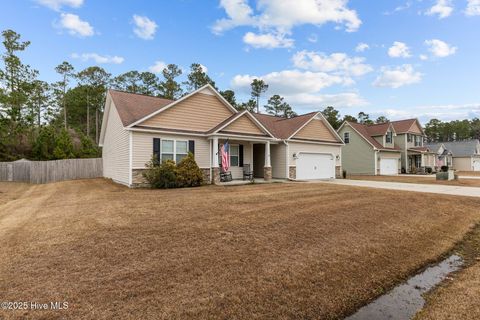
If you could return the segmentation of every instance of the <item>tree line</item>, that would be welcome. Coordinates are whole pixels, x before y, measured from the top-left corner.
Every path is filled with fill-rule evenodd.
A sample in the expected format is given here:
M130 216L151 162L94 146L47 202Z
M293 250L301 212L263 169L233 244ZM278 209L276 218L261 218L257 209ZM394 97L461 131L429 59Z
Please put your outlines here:
M218 90L217 86L199 63L192 63L185 82L179 80L183 73L182 69L174 64L168 64L162 71L160 75L147 71L132 70L115 76L98 66L92 66L77 71L67 60L54 67L59 79L51 83L41 80L38 70L23 62L20 57L21 53L28 49L30 42L22 40L21 35L12 30L5 30L1 33L3 48L0 69L0 161L8 161L24 158L40 160L62 159L76 157L93 157L100 156L98 145L106 91L110 88L128 92L155 96L175 100L207 84L211 85ZM259 79L254 79L251 84L251 98L244 102L238 102L233 90L218 91L232 106L240 110L246 110L260 112L260 98L268 91L268 84ZM277 93L269 98L265 109L267 113L278 116L291 117L296 115L289 104Z
M427 142L442 142L457 141L475 139L480 139L480 119L478 118L461 120L443 121L434 118L428 121L424 127L427 138ZM380 116L374 120L370 118L370 115L364 112L359 112L357 117L347 115L341 117L340 112L331 106L327 106L322 112L324 116L332 126L333 128L338 129L343 122L346 121L368 124L375 124L389 122L388 118L384 116Z
M214 80L208 75L201 64L192 62L185 81L178 80L183 74L182 69L175 64L169 64L164 68L159 76L151 72L132 70L115 76L98 66L92 66L77 71L68 61L63 61L55 69L58 76L57 81L51 83L41 80L38 70L23 62L20 57L21 53L29 48L30 42L21 40L21 35L12 30L5 30L1 33L3 48L0 69L0 161L8 161L24 158L43 160L101 156L98 144L106 92L108 88L129 92L154 96L175 100L207 84L211 85L218 90ZM480 119L447 122L432 119L426 126L426 131L431 141L448 141L458 139L478 138L480 133ZM266 94L269 88L263 79L252 79L250 97L247 101L238 102L235 92L230 89L218 92L236 109L260 113L260 101ZM341 117L339 111L329 105L322 112L335 129L345 120L369 124L389 121L383 116L374 120L367 114L361 111L356 117L349 115ZM296 116L295 112L284 97L274 93L268 99L264 109L268 114L288 118Z

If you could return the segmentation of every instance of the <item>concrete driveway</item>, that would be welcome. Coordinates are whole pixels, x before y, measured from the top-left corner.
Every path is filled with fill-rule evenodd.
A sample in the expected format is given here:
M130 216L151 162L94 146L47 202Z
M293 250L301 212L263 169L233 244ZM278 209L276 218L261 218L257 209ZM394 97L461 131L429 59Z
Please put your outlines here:
M417 192L430 193L476 197L480 197L480 188L476 187L465 187L459 186L439 185L419 184L409 183L389 182L377 181L355 180L341 179L328 181L320 181L326 183L343 185L363 187L397 190Z

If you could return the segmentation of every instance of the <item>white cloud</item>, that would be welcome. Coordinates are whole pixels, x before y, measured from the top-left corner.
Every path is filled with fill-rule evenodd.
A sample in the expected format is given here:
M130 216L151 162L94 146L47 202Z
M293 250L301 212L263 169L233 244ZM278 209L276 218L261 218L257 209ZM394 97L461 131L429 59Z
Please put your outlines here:
M392 68L390 67L384 67L381 69L381 73L376 79L373 84L374 86L381 87L399 88L400 87L420 82L422 77L421 73L415 71L413 67L408 64Z
M438 15L439 19L442 19L447 17L450 16L454 9L451 0L437 0L436 4L429 9L426 13L428 15Z
M480 0L467 0L468 2L467 7L465 13L468 16L476 16L480 15Z
M167 66L167 64L165 62L161 61L155 61L155 63L151 66L147 70L153 73L162 73L162 72Z
M457 50L457 47L450 46L450 45L443 41L436 39L432 39L430 40L426 40L425 43L429 48L429 50L435 57L439 57L441 58L449 56L455 54Z
M409 107L400 107L393 109L382 110L382 113L390 119L395 120L410 118L419 118L421 122L425 123L431 119L434 118L444 121L448 121L462 119L471 119L476 117L480 117L480 103L476 103L472 104L462 104L454 105L456 104L444 105L425 105Z
M59 25L57 25L61 28L68 30L69 34L78 36L82 37L93 36L94 34L94 30L92 26L88 22L81 20L79 16L74 14L66 13L61 13Z
M428 60L428 56L424 54L419 55L419 58L423 61L424 61Z
M284 97L286 101L294 107L294 109L300 108L301 109L309 109L318 110L330 105L336 108L341 108L360 107L365 106L369 104L366 100L357 93L353 92L345 92L347 93L331 94L310 94L306 93L302 94L288 95Z
M36 0L36 2L53 10L58 11L64 6L70 6L68 7L78 8L83 5L84 0Z
M284 70L277 72L272 72L261 76L241 75L237 75L232 79L232 86L235 88L249 90L251 82L255 79L263 79L269 86L269 91L285 95L293 95L301 93L316 93L325 88L337 84L347 84L343 77L322 72L317 72L293 70Z
M369 65L365 63L365 58L357 57L350 57L344 53L333 53L329 55L319 52L308 51L304 50L296 53L292 58L293 63L295 67L302 69L319 72L326 72L345 77L345 83L354 82L350 77L358 77L373 71L373 68Z
M398 58L406 58L411 57L410 49L409 48L405 43L401 42L395 41L388 51L388 55L391 57Z
M120 64L124 62L124 58L119 56L100 55L96 53L84 53L80 54L76 53L74 53L70 56L75 59L79 59L83 61L93 60L95 63L100 64Z
M294 40L290 38L286 38L284 34L274 34L270 33L262 34L256 34L252 32L247 32L243 38L243 42L255 48L265 48L269 49L278 48L288 48L293 46Z
M363 52L368 49L370 49L370 46L368 44L364 43L360 43L356 46L355 51L358 52Z
M134 31L135 34L139 37L145 40L149 40L153 39L156 32L157 27L158 27L156 23L152 20L145 16L133 15L133 21L135 26Z
M241 26L249 26L259 29L262 34L290 34L293 27L305 24L309 24L320 26L326 23L331 22L344 26L349 33L358 30L362 22L358 17L356 11L348 8L347 5L348 0L299 0L295 1L287 0L259 0L256 8L258 12L258 14L250 7L247 0L221 0L220 5L226 12L227 17L216 21L211 30L216 34L220 34L230 29Z

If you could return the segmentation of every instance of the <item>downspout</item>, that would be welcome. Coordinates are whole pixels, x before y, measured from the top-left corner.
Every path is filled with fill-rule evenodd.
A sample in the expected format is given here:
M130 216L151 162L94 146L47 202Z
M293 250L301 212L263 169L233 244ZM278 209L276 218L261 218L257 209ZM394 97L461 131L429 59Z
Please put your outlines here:
M374 148L374 174L375 176L378 175L378 170L377 172L378 166L378 155L377 155L379 151L378 149Z
M290 179L289 172L289 145L287 141L285 140L283 140L284 145L285 143L286 149L286 179L288 180Z

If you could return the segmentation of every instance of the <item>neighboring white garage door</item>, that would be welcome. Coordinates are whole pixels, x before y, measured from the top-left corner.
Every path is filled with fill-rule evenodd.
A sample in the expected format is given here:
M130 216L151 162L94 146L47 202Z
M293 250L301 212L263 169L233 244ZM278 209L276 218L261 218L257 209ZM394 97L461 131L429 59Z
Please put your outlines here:
M296 178L299 180L326 179L331 179L335 177L335 164L333 155L329 154L307 153L299 153L296 162Z
M476 171L480 171L480 160L473 160L473 170Z
M398 159L386 158L381 158L380 161L380 174L383 175L397 175L398 173Z

